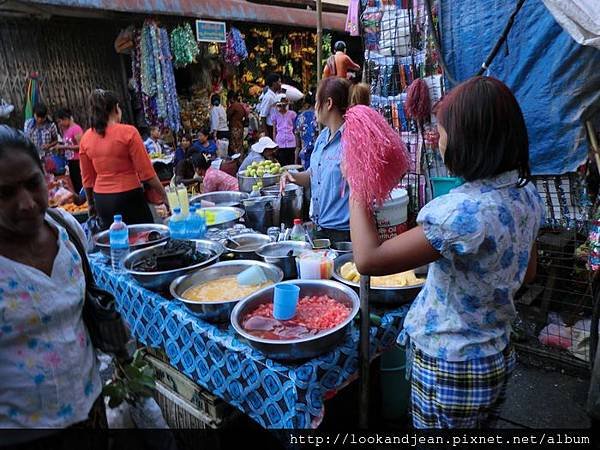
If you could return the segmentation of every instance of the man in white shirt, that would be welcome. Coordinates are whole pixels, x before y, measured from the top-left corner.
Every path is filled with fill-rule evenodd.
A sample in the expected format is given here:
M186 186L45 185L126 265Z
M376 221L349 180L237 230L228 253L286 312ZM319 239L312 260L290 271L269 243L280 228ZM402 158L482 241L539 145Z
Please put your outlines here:
M212 107L210 113L211 131L216 140L226 139L230 139L229 130L227 119L227 114L225 108L221 104L220 96L216 94L211 97L211 101Z
M266 81L267 90L264 94L259 108L259 112L261 120L261 128L269 137L273 138L273 130L272 115L273 111L276 107L277 102L280 100L278 94L281 89L281 76L277 74L273 73L267 76Z

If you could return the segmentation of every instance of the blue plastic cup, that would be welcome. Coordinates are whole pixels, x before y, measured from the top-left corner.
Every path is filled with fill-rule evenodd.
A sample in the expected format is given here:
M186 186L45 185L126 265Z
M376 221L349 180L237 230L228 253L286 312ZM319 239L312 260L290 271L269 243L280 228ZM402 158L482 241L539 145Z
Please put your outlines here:
M274 290L274 304L273 315L276 320L288 320L293 318L296 314L296 309L300 294L300 289L298 286L291 284L276 284Z

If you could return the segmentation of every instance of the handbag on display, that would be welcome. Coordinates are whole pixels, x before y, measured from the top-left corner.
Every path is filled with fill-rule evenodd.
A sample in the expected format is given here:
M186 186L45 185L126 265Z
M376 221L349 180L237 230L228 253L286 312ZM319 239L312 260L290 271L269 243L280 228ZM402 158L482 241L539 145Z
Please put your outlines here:
M94 347L105 353L114 354L117 358L126 360L130 359L133 353L133 340L130 332L116 308L115 297L110 293L101 289L96 285L83 242L72 227L57 210L50 208L46 211L53 219L67 231L70 240L77 250L81 258L86 287L82 316Z

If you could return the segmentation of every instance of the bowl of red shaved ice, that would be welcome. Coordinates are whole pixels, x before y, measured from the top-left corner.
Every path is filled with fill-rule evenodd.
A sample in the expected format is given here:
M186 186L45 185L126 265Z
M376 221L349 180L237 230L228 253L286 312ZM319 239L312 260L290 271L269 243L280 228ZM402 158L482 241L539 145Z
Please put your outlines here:
M315 357L332 350L343 341L359 309L360 303L359 297L353 289L339 282L327 280L293 280L282 283L297 285L301 290L295 317L282 322L273 317L273 307L274 285L256 292L238 303L232 312L231 323L238 334L247 340L252 347L272 359L293 361Z

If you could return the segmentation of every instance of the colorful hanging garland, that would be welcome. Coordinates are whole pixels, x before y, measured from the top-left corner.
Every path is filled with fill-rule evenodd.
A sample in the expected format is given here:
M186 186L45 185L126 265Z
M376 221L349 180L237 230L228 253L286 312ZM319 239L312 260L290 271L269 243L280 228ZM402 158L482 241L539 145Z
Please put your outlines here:
M157 125L178 132L180 127L179 105L175 83L169 37L167 31L151 21L146 21L141 31L137 31L134 35L135 46L132 57L132 71L136 90L142 101L145 118L149 125Z
M232 26L229 33L228 33L224 51L224 58L225 62L237 66L239 63L249 57L244 38L239 30Z
M171 47L173 58L175 68L182 68L196 62L196 59L199 54L198 44L189 23L184 24L186 25L176 27L171 33Z

